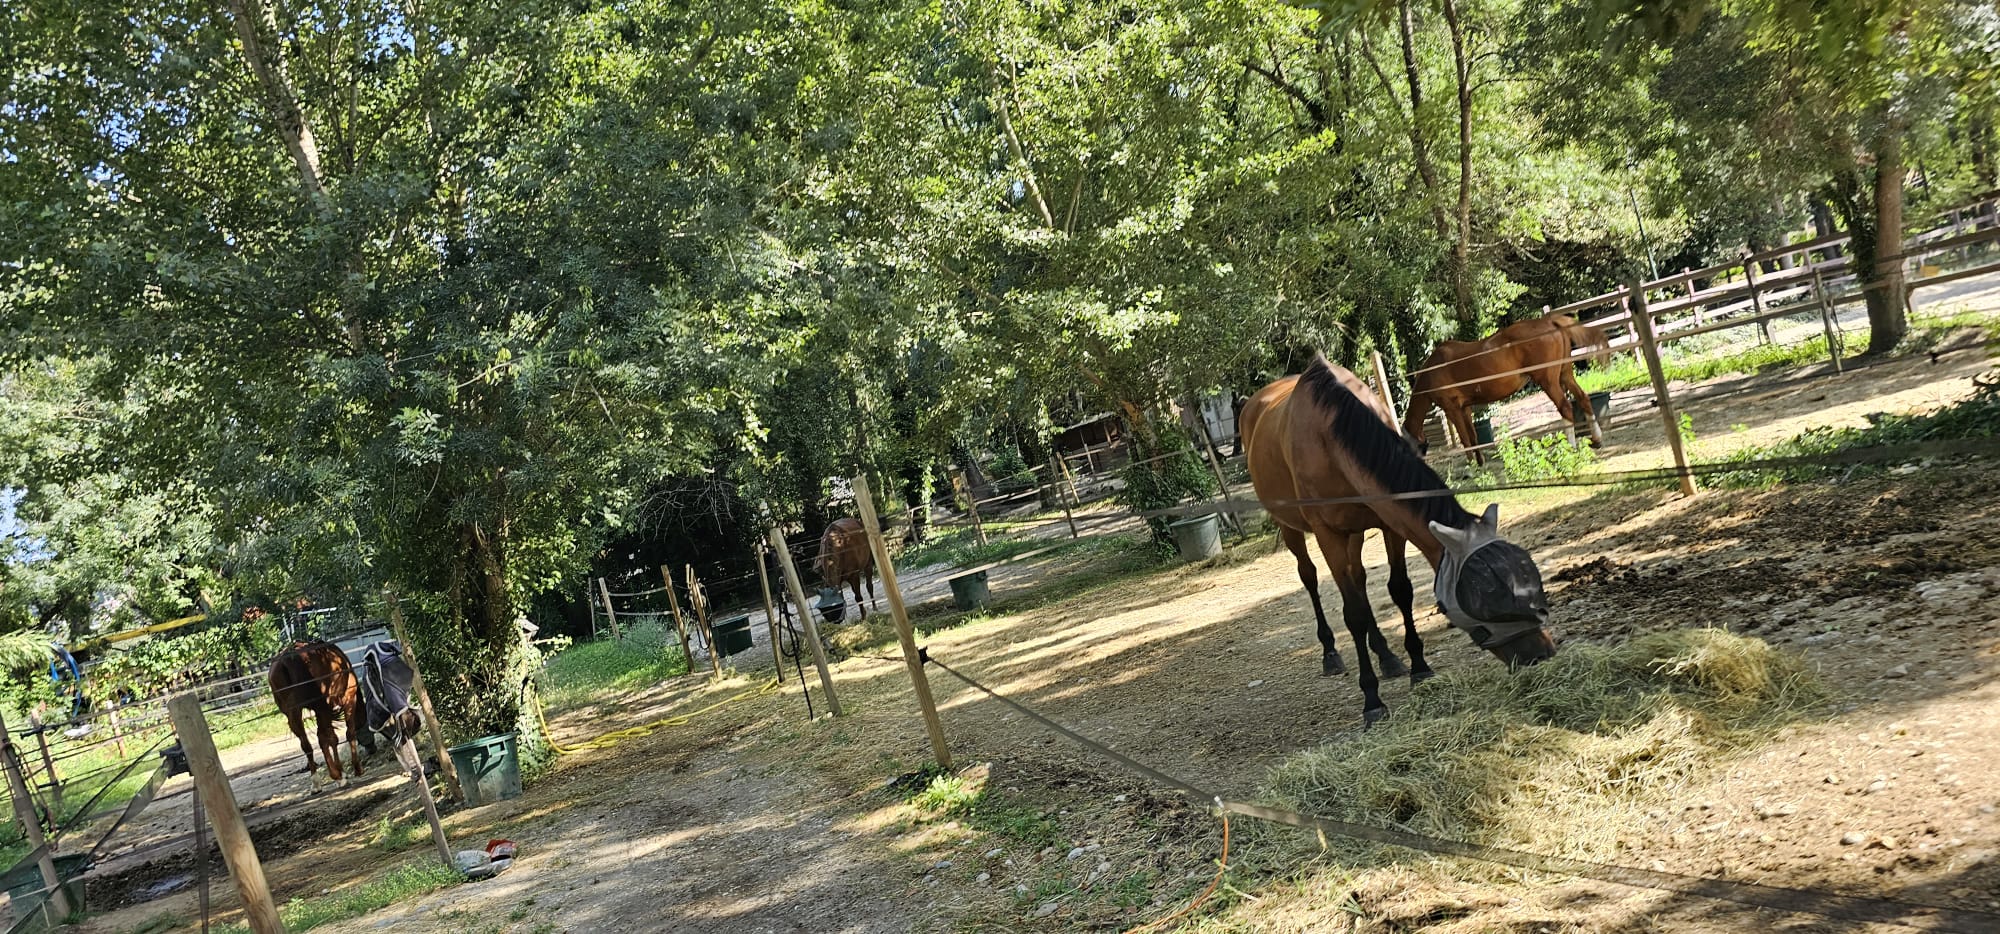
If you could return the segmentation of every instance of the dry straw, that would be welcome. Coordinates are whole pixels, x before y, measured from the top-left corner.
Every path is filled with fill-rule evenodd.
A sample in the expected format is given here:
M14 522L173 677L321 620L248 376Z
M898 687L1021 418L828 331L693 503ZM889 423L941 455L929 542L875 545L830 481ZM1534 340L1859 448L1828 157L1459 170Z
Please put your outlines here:
M1619 646L1573 646L1539 666L1513 673L1487 664L1431 680L1414 691L1409 701L1373 729L1297 756L1272 772L1265 795L1287 807L1339 819L1564 856L1605 858L1614 854L1636 811L1671 798L1729 756L1758 742L1820 701L1820 690L1800 658L1774 649L1761 640L1705 629L1652 634ZM1395 854L1352 841L1334 841L1341 858L1372 862Z

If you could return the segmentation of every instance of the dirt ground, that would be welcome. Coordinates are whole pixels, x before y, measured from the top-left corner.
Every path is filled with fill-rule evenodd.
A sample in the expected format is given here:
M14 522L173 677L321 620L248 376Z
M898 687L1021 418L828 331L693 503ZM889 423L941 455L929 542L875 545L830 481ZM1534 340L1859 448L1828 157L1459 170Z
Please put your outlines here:
M462 847L505 836L523 847L511 871L320 930L429 932L1062 930L1126 928L1168 914L1208 883L1221 827L1196 803L1088 754L932 666L930 681L964 779L987 793L976 812L932 813L908 805L909 773L930 758L902 664L858 655L834 666L846 716L807 722L796 684L605 750L573 755L520 799L450 815L447 829ZM2000 518L2000 463L1976 458L1767 490L1575 490L1502 499L1503 528L1532 551L1549 579L1557 632L1566 642L1609 641L1664 628L1714 626L1759 636L1809 659L1834 698L1829 706L1631 820L1621 861L1645 868L2000 912ZM1350 677L1324 678L1292 561L1258 538L1208 566L1134 568L1095 552L1056 557L995 574L993 611L923 637L933 657L1132 757L1228 796L1254 797L1267 770L1292 754L1359 728L1360 699ZM1295 861L1299 843L1282 830L1247 831L1238 825L1227 885L1188 923L1197 930L1614 932L1861 931L1870 927L1638 889L1428 859L1363 873ZM1960 397L1995 363L1985 348L1898 359L1836 377L1812 372L1719 381L1687 393L1704 458L1822 424L1863 424L1868 412L1917 410ZM408 807L406 786L381 785L383 798L345 830L305 826L312 846L271 861L283 896L353 886L402 859L366 847L367 821ZM692 676L554 720L565 741L704 706L768 679L766 663L740 658L741 672L714 686ZM1615 415L1606 464L1653 467L1660 457L1658 416L1635 402ZM1417 621L1439 670L1495 664L1428 609ZM188 916L184 892L88 924L111 934L166 911ZM1378 618L1393 623L1379 546L1370 542L1371 581ZM1383 693L1394 714L1409 687L1390 680ZM1431 582L1420 560L1411 569L1420 595Z

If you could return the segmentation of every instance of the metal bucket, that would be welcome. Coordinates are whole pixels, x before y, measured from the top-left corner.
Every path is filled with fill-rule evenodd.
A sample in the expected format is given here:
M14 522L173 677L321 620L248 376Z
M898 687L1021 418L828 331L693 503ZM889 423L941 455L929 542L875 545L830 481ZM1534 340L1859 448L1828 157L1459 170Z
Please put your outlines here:
M1182 559L1187 562L1203 561L1221 555L1222 549L1218 515L1207 514L1185 518L1169 524L1168 528Z
M954 606L961 610L971 611L985 608L989 602L988 571L982 570L977 572L949 578L948 582L952 590Z

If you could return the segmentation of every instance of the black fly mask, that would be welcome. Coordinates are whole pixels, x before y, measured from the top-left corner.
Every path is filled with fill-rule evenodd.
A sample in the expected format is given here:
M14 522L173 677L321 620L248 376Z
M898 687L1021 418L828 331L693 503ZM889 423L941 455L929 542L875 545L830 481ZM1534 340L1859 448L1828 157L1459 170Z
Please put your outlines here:
M1430 527L1445 548L1436 572L1434 594L1440 609L1452 625L1468 633L1479 646L1490 650L1543 627L1548 620L1547 602L1539 569L1524 549L1497 536L1497 503L1469 527L1458 529L1433 522Z

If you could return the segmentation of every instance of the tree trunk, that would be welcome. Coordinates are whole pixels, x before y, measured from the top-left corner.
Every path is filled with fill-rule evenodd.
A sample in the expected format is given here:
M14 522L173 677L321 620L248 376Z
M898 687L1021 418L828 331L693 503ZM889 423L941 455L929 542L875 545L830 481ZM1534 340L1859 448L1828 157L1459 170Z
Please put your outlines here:
M323 169L315 136L299 102L284 56L276 52L267 41L276 42L278 31L271 10L262 0L229 0L233 21L242 44L246 60L264 93L277 129L298 170L302 185L320 208L326 210Z
M465 726L494 735L516 730L521 711L522 685L514 682L512 661L521 643L505 572L504 543L494 539L485 527L476 522L461 525L458 530L459 546L453 558L452 602L465 636L459 650L473 652L473 658L460 661L458 667L463 676Z
M1450 273L1454 292L1455 309L1463 327L1475 325L1475 313L1471 291L1471 192L1473 161L1471 131L1474 104L1466 37L1458 15L1456 0L1443 0L1442 6L1451 37L1454 56L1458 110L1459 156L1459 177L1456 217L1457 230L1453 245Z
M1814 239L1824 238L1839 233L1839 227L1835 222L1833 209L1827 199L1816 193L1808 197L1808 206L1811 222L1814 232ZM1839 247L1826 247L1823 252L1827 258L1837 258L1843 253Z
M1870 253L1854 257L1858 268L1869 270L1861 275L1864 285L1876 286L1866 296L1871 330L1867 353L1871 355L1889 353L1906 335L1908 330L1902 235L1905 167L1902 159L1900 130L1893 124L1878 137L1872 193L1877 235Z
M1423 98L1422 83L1414 48L1414 32L1413 11L1409 0L1399 2L1401 47L1411 105L1409 132L1411 138L1413 161L1429 201L1434 227L1440 236L1449 236L1450 229L1443 206L1436 197L1440 184L1437 171L1431 157L1428 139L1421 124L1421 114Z
M1904 169L1901 157L1901 139L1896 129L1890 127L1875 139L1873 166L1858 166L1835 178L1832 209L1841 214L1850 236L1851 266L1864 289L1871 331L1866 354L1881 354L1892 350L1907 333L1901 239Z

